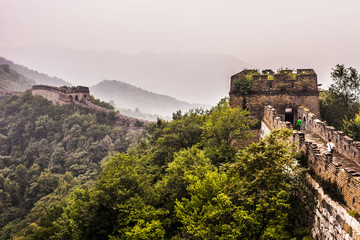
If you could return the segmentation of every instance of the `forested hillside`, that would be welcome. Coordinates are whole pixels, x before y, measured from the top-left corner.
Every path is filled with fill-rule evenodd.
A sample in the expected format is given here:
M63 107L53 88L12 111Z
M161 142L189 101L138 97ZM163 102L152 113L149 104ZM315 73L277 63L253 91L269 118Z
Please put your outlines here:
M70 105L56 106L47 100L39 96L32 96L29 92L0 101L0 239L12 239L17 234L26 236L37 224L41 224L40 217L45 217L49 210L64 200L73 187L90 185L96 178L101 170L101 162L104 157L114 152L124 153L142 129L138 128L130 128L126 123L121 126L115 123L114 113L100 112L94 113Z
M96 174L81 167L83 162L87 164L95 162L103 156L94 157L95 151L79 150L89 158L74 157L82 154L68 152L88 142L76 133L85 127L72 125L73 121L64 121L61 128L72 137L54 138L62 141L56 145L57 150L50 157L47 169L42 174L34 175L34 170L29 169L29 160L25 160L23 165L19 163L12 174L8 173L5 182L14 182L21 186L19 176L34 176L33 179L38 179L42 176L52 176L53 171L68 171L54 180L45 182L58 182L47 191L55 189L52 195L41 199L40 205L48 202L45 212L36 204L28 216L40 215L39 219L32 217L27 218L27 226L23 224L24 229L5 227L3 234L9 229L13 231L4 235L22 239L201 239L307 239L311 222L312 198L305 187L304 171L297 162L294 147L286 141L291 135L290 131L276 131L265 139L251 145L247 143L251 134L250 127L253 123L248 119L248 113L237 108L230 108L227 101L222 101L209 111L196 110L182 114L178 112L174 114L171 122L160 120L150 126L146 135L124 153L117 154L103 162L101 173L94 184L87 184L83 181ZM48 133L53 136L52 131L42 131L49 128L40 121L38 127L33 128L34 139L40 139L37 134ZM70 196L61 199L77 179L82 179L84 184L72 190ZM99 143L100 150L105 137L104 131L100 131L103 141L96 135L87 136ZM75 164L74 168L60 168L69 161ZM68 161L60 158L65 154L54 154L60 151L69 155ZM37 168L44 166L41 158L34 163ZM113 149L125 150L126 146L119 149L118 143L113 141ZM33 187L21 187L26 194ZM42 190L47 184L34 183ZM21 150L23 143L14 143ZM44 156L35 150L29 152ZM110 139L114 130L111 130L108 134ZM13 222L13 227L22 225ZM94 164L94 171L98 171Z
M28 78L23 75L18 73L12 69L11 69L9 65L1 65L0 63L0 90L21 91L31 88L32 85L36 84L34 80Z
M32 83L32 85L37 84L41 84L46 85L55 86L59 87L64 85L71 86L71 84L57 77L52 77L46 74L36 71L15 63L2 57L0 57L0 64L5 65L9 65L11 69L12 69L21 74L27 77L27 78L35 80L36 82ZM20 90L24 90L26 89L22 89Z

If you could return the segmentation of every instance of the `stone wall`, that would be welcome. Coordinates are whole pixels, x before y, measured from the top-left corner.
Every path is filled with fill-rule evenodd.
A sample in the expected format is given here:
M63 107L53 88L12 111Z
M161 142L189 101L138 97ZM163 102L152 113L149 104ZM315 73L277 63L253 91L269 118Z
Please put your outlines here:
M31 89L32 95L38 95L43 97L47 99L53 103L54 104L61 104L59 105L66 104L70 104L70 99L68 99L64 93L62 93L55 89Z
M326 141L330 138L335 145L337 153L338 152L357 164L360 164L360 141L355 141L351 138L345 135L342 131L338 131L332 126L328 126L326 122L321 121L307 108L303 107L299 107L298 116L302 119L305 124L306 129L316 134Z
M360 168L358 165L358 159L355 151L346 152L346 149L354 149L358 146L356 142L352 141L342 133L337 131L333 127L329 127L326 123L321 121L306 108L300 107L298 110L299 115L305 122L304 126L309 138L305 139L305 132L294 131L292 141L297 143L298 151L304 153L308 165L316 175L320 177L324 180L328 180L336 184L344 199L346 206L343 206L321 192L315 182L311 182L316 192L318 203L314 228L313 233L316 239L360 239L360 231L359 222L347 213L351 210L360 214ZM266 106L264 110L264 116L262 122L265 126L261 129L282 129L290 127L289 123L284 122L272 106ZM339 145L339 150L340 154L336 153L336 156L326 151L325 144L325 139L329 137L332 138L336 146ZM320 138L310 138L311 133ZM266 135L265 131L262 136Z
M261 75L259 72L252 70L245 70L231 77L230 94L230 105L234 107L237 106L248 109L250 113L250 116L256 119L263 119L264 106L271 105L275 107L279 114L283 115L285 113L285 109L292 108L293 116L297 116L297 108L301 105L307 106L312 112L319 116L320 116L319 104L319 93L316 73L311 69L299 69L295 72L288 70L282 70L277 73L274 73L270 70L265 70ZM252 82L252 86L247 85L248 82ZM290 121L294 124L295 118Z
M251 116L257 119L263 119L264 108L268 105L275 106L275 108L279 114L284 115L286 108L292 108L293 110L294 121L296 120L298 106L301 105L309 106L312 112L313 112L319 116L320 115L319 108L319 103L318 94L307 93L297 94L298 95L293 94L293 95L286 93L260 93L258 94L254 93L246 96L232 96L230 99L230 106L238 106L245 107L249 109ZM284 117L281 118L284 120Z
M0 90L0 100L3 99L10 97L14 95L18 95L22 93L17 91L16 91Z
M81 101L90 100L90 97L89 88L80 86L76 87L55 87L43 85L34 85L31 90L32 94L35 95L39 95L49 100L50 101L54 104L69 104L74 101Z
M315 180L310 177L309 176L308 180L315 192L316 197L318 201L317 202L315 213L315 218L314 225L312 230L312 234L313 238L321 240L326 239L332 239L337 240L341 239L358 240L360 239L360 223L353 217L349 215L347 209L345 208L335 201L334 201L327 195L325 195L323 190Z

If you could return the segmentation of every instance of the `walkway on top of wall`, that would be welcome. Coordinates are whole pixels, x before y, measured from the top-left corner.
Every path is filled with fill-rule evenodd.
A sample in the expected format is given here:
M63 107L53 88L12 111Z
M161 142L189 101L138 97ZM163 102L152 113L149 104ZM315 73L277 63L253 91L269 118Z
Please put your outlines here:
M341 168L345 169L348 173L352 173L352 172L356 173L360 173L360 166L359 166L353 162L343 156L337 152L336 151L336 144L335 147L335 151L333 154L333 164L338 167ZM320 150L320 154L324 154L328 152L327 151L326 142L317 135L316 134L306 130L299 131L305 134L305 141L316 143L319 150Z

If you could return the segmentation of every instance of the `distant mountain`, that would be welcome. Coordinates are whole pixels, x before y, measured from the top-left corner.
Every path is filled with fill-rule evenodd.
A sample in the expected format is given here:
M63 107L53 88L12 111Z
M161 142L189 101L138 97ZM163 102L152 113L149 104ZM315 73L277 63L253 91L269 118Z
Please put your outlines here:
M93 50L75 50L63 47L53 47L35 46L31 46L12 48L0 48L0 55L18 62L33 69L53 75L60 76L75 85L79 85L90 86L98 83L103 79L116 79L157 93L169 95L188 102L196 102L210 104L215 104L222 98L228 95L231 75L241 71L244 68L251 68L251 65L237 58L230 55L210 53L189 53L176 51L172 52L162 53L142 52L138 54L132 55L125 54L117 51L109 51L101 52Z
M105 80L90 88L91 94L100 99L109 102L113 100L117 108L122 108L135 110L136 109L140 110L143 113L158 114L164 116L170 116L178 110L186 111L192 108L209 107L205 105L201 104L192 104L182 101L176 99L165 95L157 94L129 84L120 81L110 80Z
M2 57L0 57L0 64L5 65L5 64L10 66L10 68L23 75L27 77L36 81L31 85L40 84L54 86L58 86L56 87L67 85L67 86L71 86L72 84L61 79L56 77L51 77L46 74L35 71L21 65L15 63Z
M10 66L6 64L2 65L0 63L0 90L19 91L23 91L27 89L31 88L31 86L35 84L34 80L30 79L10 68Z

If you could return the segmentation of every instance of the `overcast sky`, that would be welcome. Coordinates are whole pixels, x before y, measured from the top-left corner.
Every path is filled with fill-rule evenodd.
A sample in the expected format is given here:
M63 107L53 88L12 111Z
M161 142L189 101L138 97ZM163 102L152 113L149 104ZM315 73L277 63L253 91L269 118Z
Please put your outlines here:
M310 67L322 69L334 67L339 62L359 68L360 18L360 1L352 0L305 0L301 1L281 0L134 0L63 0L59 1L43 0L0 0L0 47L19 46L34 44L60 45L76 49L117 50L126 53L134 54L144 50L159 53L177 50L188 52L205 52L229 54L259 67Z

